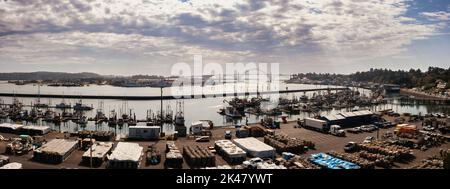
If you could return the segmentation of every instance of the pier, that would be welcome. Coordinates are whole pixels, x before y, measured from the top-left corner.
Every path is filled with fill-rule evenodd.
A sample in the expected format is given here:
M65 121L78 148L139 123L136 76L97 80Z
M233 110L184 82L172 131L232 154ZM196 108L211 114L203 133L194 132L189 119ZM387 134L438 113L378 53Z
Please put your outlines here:
M38 94L16 93L0 93L0 96L9 97L25 97L38 98L36 97L45 98L55 98L78 99L107 99L130 100L161 100L161 98L165 100L178 99L192 99L205 98L228 97L235 97L240 96L255 95L274 94L278 93L282 94L287 93L310 92L315 91L334 91L351 90L345 87L339 88L329 88L307 89L281 90L277 91L248 92L223 93L217 94L195 94L180 96L174 96L170 95L162 96L157 95L155 96L126 96L110 95L106 96L92 95L68 95L46 94Z

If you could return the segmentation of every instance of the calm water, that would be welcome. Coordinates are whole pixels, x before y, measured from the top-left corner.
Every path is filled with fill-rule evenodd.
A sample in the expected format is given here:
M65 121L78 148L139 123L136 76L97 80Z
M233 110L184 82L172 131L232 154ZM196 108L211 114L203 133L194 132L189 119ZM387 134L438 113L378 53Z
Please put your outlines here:
M184 113L187 127L194 121L201 120L212 120L215 126L233 125L236 123L245 123L245 118L242 120L228 120L216 112L225 105L224 99L230 100L233 97L219 97L217 98L191 99L180 100L184 105ZM41 86L40 89L41 94L55 94L96 95L110 95L139 96L146 95L155 96L160 95L160 88L127 88L108 86L89 85L85 87L55 87ZM137 119L145 119L148 110L151 109L155 113L160 110L160 101L134 101L112 100L83 99L83 104L92 105L95 109L84 114L88 117L94 117L99 104L103 102L103 111L108 117L110 111L114 110L119 113L128 113L130 108L135 115ZM450 109L448 106L422 105L400 105L395 99L392 103L371 108L372 110L391 109L397 112L402 113L407 112L415 114L420 113L450 113ZM249 88L241 84L228 83L223 86L215 86L197 87L196 94L201 93L202 89L206 93L210 93L218 87L226 88L226 92L234 92L235 88L237 92L256 91L256 83L251 84ZM31 85L23 85L19 86L2 82L0 85L0 92L7 93L38 93L38 87ZM289 89L309 89L333 87L337 86L309 85L301 84L288 84L280 83L280 90ZM64 125L56 126L42 122L37 125L48 125L57 130L75 132L80 129L76 124L69 122ZM89 122L88 126L84 129L91 130L114 130L106 125L96 126L93 122ZM169 109L175 112L177 100L166 100L163 102L164 110ZM41 98L41 103L48 103L54 105L60 103L63 99L53 98L51 99ZM263 118L252 115L247 115L248 123L254 123ZM36 98L20 98L21 102L26 105L36 102ZM289 116L290 120L312 116L308 113L302 113L298 115ZM291 93L289 94L283 94L280 96L291 98L291 97L303 95L303 93ZM64 99L65 102L73 105L80 99ZM12 97L0 97L4 102L8 104L12 102ZM329 114L347 110L343 109L323 112L320 114ZM123 128L116 131L119 133L126 134L128 129L125 125ZM169 125L165 125L164 130L170 133L174 128ZM370 91L362 89L355 89L366 95L370 95ZM171 88L164 88L164 95L171 94ZM259 91L261 91L265 84L259 84ZM306 95L311 97L314 92L307 92ZM262 97L270 97L268 94ZM60 112L60 110L55 111Z

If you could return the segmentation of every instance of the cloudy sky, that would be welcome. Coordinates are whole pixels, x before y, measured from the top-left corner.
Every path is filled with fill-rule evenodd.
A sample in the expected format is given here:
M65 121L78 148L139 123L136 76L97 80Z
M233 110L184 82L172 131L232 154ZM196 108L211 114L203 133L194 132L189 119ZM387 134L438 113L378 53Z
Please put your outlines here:
M251 62L279 62L282 73L311 72L327 72L346 73L373 68L407 69L412 68L425 69L429 66L450 67L450 0L278 0L125 0L72 0L68 1L52 0L0 0L0 72L35 71L95 72L103 74L170 74L171 65L180 62L192 63L194 54L202 54L204 63Z

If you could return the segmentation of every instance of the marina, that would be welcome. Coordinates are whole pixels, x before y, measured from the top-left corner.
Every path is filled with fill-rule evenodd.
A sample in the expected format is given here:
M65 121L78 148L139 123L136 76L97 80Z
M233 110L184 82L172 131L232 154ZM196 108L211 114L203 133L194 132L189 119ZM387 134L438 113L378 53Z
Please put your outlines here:
M279 107L262 106L255 108L248 104L245 110L238 113L232 109L227 100L233 103L233 97L222 97L198 99L170 100L164 100L163 110L165 117L173 117L164 121L170 131L175 129L169 123L173 121L177 111L170 111L179 107L176 102L184 102L184 114L186 126L195 121L207 118L213 121L215 126L230 125L237 123L257 123L263 115L279 115L285 112L286 119L293 120L309 116L320 109L322 113L330 114L334 112L351 108L357 106L367 106L373 109L384 109L391 108L400 113L405 112L421 113L448 112L448 106L436 106L424 105L417 107L411 103L407 104L400 100L384 98L385 101L375 99L369 102L370 91L363 89L356 89L360 94L367 96L354 103L354 99L341 99L346 96L350 97L353 94L344 94L340 92L351 91L355 92L355 89L339 91L330 90L280 94ZM31 115L37 114L37 110L44 111L42 117L51 123L44 123L32 117L27 118L30 122L34 122L38 125L47 125L55 129L59 129L50 120L60 121L61 131L74 131L85 128L89 130L108 130L116 125L119 133L121 127L145 122L149 125L159 125L161 111L160 103L156 101L143 101L103 99L87 99L85 94L81 95L75 95L78 99L54 98L40 98L40 102L51 102L47 111L43 108L31 108L35 98L20 98L21 106ZM298 90L332 89L339 87L295 84L286 84L287 88ZM93 107L92 111L76 111L66 108L56 108L56 105L63 103L68 105L78 103L82 97L82 103L84 107ZM15 86L4 82L2 90L13 90L18 92L25 91L35 91L37 87L28 85ZM123 94L138 94L144 89L154 94L159 92L159 89L145 88L134 88ZM19 97L1 97L3 106L11 105ZM55 93L52 87L41 86L40 89L41 93ZM223 108L229 110L228 117L217 114ZM101 91L105 86L98 87L90 86L89 91ZM269 98L271 102L279 99L270 99L270 95L261 95L263 101ZM252 99L258 96L240 96L241 99ZM121 93L122 88L118 88L110 93ZM189 110L198 105L202 104L201 108L196 108L194 112ZM6 117L5 112L0 112L1 117ZM16 118L23 119L28 116L23 115ZM170 89L166 88L164 93L170 93ZM124 120L129 121L123 125ZM209 85L204 89L210 89ZM88 91L82 87L82 91ZM66 90L65 94L70 94ZM441 110L436 111L432 108ZM295 100L290 102L286 100ZM234 105L239 109L238 105Z

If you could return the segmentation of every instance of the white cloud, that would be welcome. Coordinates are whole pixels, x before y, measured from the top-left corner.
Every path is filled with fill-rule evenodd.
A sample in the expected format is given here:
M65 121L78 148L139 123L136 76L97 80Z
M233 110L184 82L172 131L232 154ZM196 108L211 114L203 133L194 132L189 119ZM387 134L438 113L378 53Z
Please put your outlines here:
M216 57L226 60L230 58L229 56L247 56L251 53L243 51L230 51L226 53L219 51L203 48L199 46L183 44L179 43L173 39L162 37L145 36L137 34L96 33L78 32L63 32L61 33L40 33L25 35L18 34L14 35L9 35L0 37L0 58L14 58L20 62L33 64L38 60L47 64L59 64L67 62L79 64L83 64L87 62L94 63L98 53L113 54L129 54L143 58L167 57L177 59L184 60L195 54L203 54L205 58ZM89 52L85 52L87 48Z
M115 52L146 58L154 56L172 58L173 62L189 55L201 53L208 58L215 61L240 60L256 61L289 59L284 57L303 55L330 56L338 56L352 58L367 58L388 56L402 53L415 40L428 38L436 33L443 25L419 23L415 18L404 16L408 9L407 0L385 0L381 1L337 0L310 1L298 0L271 0L267 1L251 0L244 1L240 0L215 1L191 0L184 2L177 0L158 1L154 0L133 0L125 1L111 0L103 1L95 0L87 1L73 0L69 1L47 0L37 1L0 1L0 51L3 55L7 53L13 57L23 57L28 53L41 57L76 57L78 53L90 58L93 63L99 57L93 53L84 52L83 49L96 49L110 53ZM448 19L448 13L423 13L423 16Z
M423 16L432 21L446 21L450 20L450 12L438 11L440 12L425 12L419 13Z

